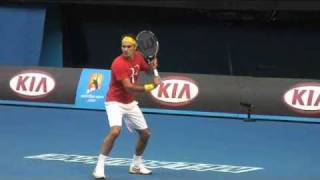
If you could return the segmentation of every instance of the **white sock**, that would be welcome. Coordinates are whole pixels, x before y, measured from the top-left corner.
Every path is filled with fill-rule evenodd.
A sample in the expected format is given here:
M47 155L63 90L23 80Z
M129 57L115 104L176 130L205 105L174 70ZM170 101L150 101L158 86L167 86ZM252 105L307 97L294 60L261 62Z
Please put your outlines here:
M133 158L133 165L136 166L140 166L138 165L142 164L142 156L140 156L134 155Z
M99 154L99 155L96 167L96 171L104 172L105 159L108 157L102 154Z

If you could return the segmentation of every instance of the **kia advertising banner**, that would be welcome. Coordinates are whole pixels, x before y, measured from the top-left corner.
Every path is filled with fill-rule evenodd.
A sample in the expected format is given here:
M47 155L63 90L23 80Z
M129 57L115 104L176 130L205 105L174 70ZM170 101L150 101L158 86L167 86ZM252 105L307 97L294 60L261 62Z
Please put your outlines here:
M138 94L138 100L141 107L155 109L149 112L155 112L163 110L171 110L166 112L182 111L191 114L200 114L212 116L219 116L223 113L231 113L231 117L239 117L247 114L248 108L240 104L247 104L251 106L250 112L257 117L263 119L274 118L270 116L282 116L283 120L290 120L291 117L305 117L316 118L315 120L319 122L318 118L320 115L320 80L300 79L272 78L244 77L236 76L221 76L213 75L191 74L161 73L162 83L155 89L148 94ZM142 82L146 82L152 79L147 76L142 76Z
M268 78L211 75L197 74L169 73L161 73L162 83L155 89L149 93L137 93L137 99L144 112L150 112L170 114L199 115L219 117L242 118L246 118L249 111L254 119L297 121L314 122L320 122L320 80L304 79ZM6 104L11 101L11 104L36 105L46 106L87 109L104 110L105 95L108 90L110 79L110 70L92 69L58 68L30 67L22 67L0 66L0 104ZM148 82L152 80L152 75L141 74L140 84Z
M241 113L242 111L239 105L241 92L240 86L237 78L233 78L230 76L218 76L199 74L166 73L161 73L162 83L149 94L146 93L138 94L137 98L140 103L141 107L150 108L155 108L177 110L187 110L209 112L220 112ZM141 82L146 82L151 81L151 77L145 75L141 77Z
M299 116L306 117L320 117L320 80L304 79L297 79L275 78L253 78L246 86L250 87L250 91L247 91L247 93L242 95L247 101L255 105L254 113L258 114L279 115Z
M74 104L77 85L79 80L81 69L65 68L55 68L33 67L22 67L4 66L0 66L1 77L0 82L0 100L11 100L18 101L37 102L56 103L67 104Z
M319 114L320 110L320 83L312 82L308 82L306 83L300 83L296 84L292 87L286 91L283 97L284 102L288 105L291 109L300 113L317 114Z
M104 110L105 108L104 101L105 103L105 95L107 91L109 86L110 76L110 70L94 69L83 69L81 75L78 87L77 89L76 102L75 106L78 108Z

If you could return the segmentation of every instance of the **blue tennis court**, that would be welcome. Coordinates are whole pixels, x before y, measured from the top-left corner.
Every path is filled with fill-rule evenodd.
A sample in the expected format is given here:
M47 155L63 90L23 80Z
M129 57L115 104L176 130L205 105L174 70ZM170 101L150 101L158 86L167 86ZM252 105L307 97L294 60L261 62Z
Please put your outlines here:
M132 175L128 174L128 165L133 154L136 137L124 129L107 161L106 174L109 180L148 180L209 180L213 179L220 180L268 180L272 179L291 180L316 180L320 178L319 164L320 158L318 154L320 150L319 142L320 128L319 124L264 121L249 123L233 119L221 119L209 117L163 115L155 114L145 114L152 132L152 136L144 156L147 166L151 167L154 173L150 176ZM94 179L91 175L103 139L108 130L104 111L96 111L16 106L9 106L1 105L0 146L1 144L0 178L8 180L81 180Z

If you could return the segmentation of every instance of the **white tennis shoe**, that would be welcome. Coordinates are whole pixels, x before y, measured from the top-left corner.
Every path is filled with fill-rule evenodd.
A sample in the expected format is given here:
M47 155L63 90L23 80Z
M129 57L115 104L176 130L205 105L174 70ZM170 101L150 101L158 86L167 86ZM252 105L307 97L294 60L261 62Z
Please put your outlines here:
M98 171L95 169L92 174L96 179L106 179L106 177L104 173L105 172L99 171Z
M131 164L129 169L129 173L134 174L148 175L152 174L152 171L148 169L142 164L138 166L136 166L132 164Z

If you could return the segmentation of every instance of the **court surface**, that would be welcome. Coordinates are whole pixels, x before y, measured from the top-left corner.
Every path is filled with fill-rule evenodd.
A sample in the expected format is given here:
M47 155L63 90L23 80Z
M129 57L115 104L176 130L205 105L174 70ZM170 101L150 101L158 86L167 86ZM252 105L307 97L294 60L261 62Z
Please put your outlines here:
M320 147L319 143L320 131L320 124L293 123L285 122L258 121L254 123L247 123L240 120L190 116L182 116L151 114L145 114L152 132L152 136L144 156L148 166L152 168L154 173L150 176L132 175L128 174L128 166L134 150L136 135L130 133L124 128L106 164L106 173L109 180L258 180L320 180ZM0 105L0 179L13 180L94 180L91 175L103 139L108 130L105 113L101 111L95 111L15 106L8 106Z

